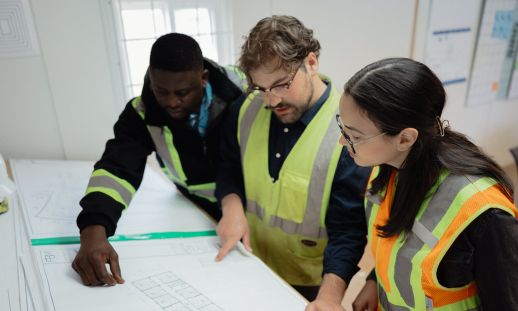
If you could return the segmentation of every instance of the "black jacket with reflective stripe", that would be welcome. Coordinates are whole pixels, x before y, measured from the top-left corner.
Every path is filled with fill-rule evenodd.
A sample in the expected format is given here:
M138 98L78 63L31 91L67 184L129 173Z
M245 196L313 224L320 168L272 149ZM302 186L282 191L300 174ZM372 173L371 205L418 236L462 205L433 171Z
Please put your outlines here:
M183 169L188 179L187 184L200 184L214 182L217 169L220 162L219 140L223 122L228 112L228 108L232 102L242 95L242 90L227 77L225 69L206 59L205 67L209 72L209 81L213 90L213 101L210 109L209 122L205 139L185 121L173 120L163 108L159 106L149 86L149 78L145 78L143 89L141 97L146 109L145 120L143 120L129 101L114 126L114 137L108 141L101 159L95 164L94 169L104 169L130 183L136 189L140 186L143 176L147 156L156 150L146 125L161 126L167 126L173 134L175 147L179 154ZM80 202L82 210L77 219L77 224L80 230L88 226L97 224L105 226L108 236L113 235L122 212L123 206L105 194L98 192L94 192L85 196ZM186 189L176 186L181 192L204 209L213 217L217 219L221 217L221 212L217 205L201 198L190 195Z

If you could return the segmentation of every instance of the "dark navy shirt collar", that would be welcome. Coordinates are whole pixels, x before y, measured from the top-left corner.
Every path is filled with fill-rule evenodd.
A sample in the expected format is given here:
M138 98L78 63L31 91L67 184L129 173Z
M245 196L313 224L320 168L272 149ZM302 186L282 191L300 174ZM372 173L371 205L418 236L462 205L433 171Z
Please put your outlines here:
M308 110L303 114L299 121L306 126L307 126L318 112L321 107L324 103L329 97L331 90L331 83L327 82L329 81L323 81L327 86L325 91L324 92L315 104Z

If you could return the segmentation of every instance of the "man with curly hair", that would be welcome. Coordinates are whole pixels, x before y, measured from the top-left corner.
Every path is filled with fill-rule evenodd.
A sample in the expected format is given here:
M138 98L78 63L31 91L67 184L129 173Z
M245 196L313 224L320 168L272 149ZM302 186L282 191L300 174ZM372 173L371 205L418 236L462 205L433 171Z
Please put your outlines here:
M242 47L239 65L248 78L249 92L233 105L225 125L221 147L223 160L217 178L216 196L221 200L223 216L216 229L223 245L216 259L221 260L241 239L247 249L255 254L310 301L316 300L307 310L340 310L341 299L351 278L358 271L357 264L363 253L366 241L366 228L362 194L365 188L369 170L357 167L347 151L338 144L339 132L334 123L340 97L328 77L318 74L320 45L312 30L307 28L296 18L289 16L272 16L261 20L251 31Z

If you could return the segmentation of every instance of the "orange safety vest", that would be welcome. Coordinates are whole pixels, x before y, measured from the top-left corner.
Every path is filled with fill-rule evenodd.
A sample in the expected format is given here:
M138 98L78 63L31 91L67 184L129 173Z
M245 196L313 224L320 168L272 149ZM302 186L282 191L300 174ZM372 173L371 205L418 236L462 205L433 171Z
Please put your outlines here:
M441 261L454 241L473 220L490 208L499 208L518 218L518 210L513 203L494 180L490 178L460 175L452 175L445 171L439 177L437 182L428 193L419 210L412 229L408 234L384 238L377 236L376 225L384 225L388 221L396 183L396 173L392 173L382 201L382 194L372 194L367 191L366 200L366 215L369 226L368 239L375 261L375 268L378 284L379 310L443 310L447 311L468 310L479 310L480 304L477 288L474 282L458 288L446 288L439 284L437 277L437 270ZM376 168L372 173L368 188L378 172Z

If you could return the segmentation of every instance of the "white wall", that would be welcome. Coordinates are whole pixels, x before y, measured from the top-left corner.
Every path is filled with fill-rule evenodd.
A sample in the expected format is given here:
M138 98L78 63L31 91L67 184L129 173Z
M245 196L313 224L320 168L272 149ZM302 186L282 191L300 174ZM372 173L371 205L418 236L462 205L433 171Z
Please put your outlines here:
M502 166L507 167L514 165L514 161L508 149L518 146L518 100L504 101L492 101L484 105L476 106L467 106L465 101L468 85L466 82L461 84L453 84L446 86L447 100L446 106L442 116L449 120L453 129L468 135L476 144L480 146ZM431 0L420 0L417 18L418 22L416 34L415 58L418 60L424 60L424 50L426 35L426 28Z
M460 85L451 85L446 88L448 98L446 107L443 116L450 121L452 128L469 136L475 143L483 148L485 152L492 156L499 164L505 167L511 165L514 161L508 149L518 146L518 101L496 102L496 101L476 107L467 107L464 100L467 92L467 84Z
M318 1L300 0L272 0L259 3L251 0L236 0L234 7L234 23L236 54L243 41L242 39L260 18L274 14L285 14L297 16L307 27L312 28L322 47L320 60L321 72L330 76L335 83L336 88L341 89L349 77L365 65L382 58L398 56L423 60L427 24L430 5L430 0L405 0L389 1L375 0L365 1L343 0ZM501 165L508 166L514 163L508 149L518 145L518 101L493 102L477 107L467 107L464 102L468 83L451 85L446 87L448 99L444 113L444 117L449 120L454 129L466 134L479 145ZM414 23L416 24L414 36Z
M54 105L50 91L44 62L40 56L15 59L0 59L0 152L6 159L12 157L23 157L30 158L34 156L41 158L64 158L64 151Z
M111 136L111 129L121 105L115 102L115 94L110 70L109 57L101 17L101 2L82 0L47 0L45 1L31 1L32 11L40 45L41 55L32 57L0 59L0 92L1 96L0 119L0 151L7 158L96 159L103 150L105 141Z
M124 103L120 91L120 81L113 74L114 59L111 49L113 40L102 21L108 0L52 0L40 1L32 0L31 4L40 43L41 55L35 57L0 59L0 152L6 157L73 159L95 159L100 156L106 140L112 136L112 126ZM372 0L366 1L344 0L313 1L303 0L233 0L234 43L238 54L242 39L260 18L274 14L287 14L297 16L309 27L313 29L322 46L320 63L321 71L332 78L337 89L341 89L343 85L352 74L365 65L380 58L396 56L412 56L422 60L422 48L429 0ZM469 135L501 164L510 165L513 161L508 153L509 147L518 145L518 102L494 103L478 107L466 107L464 103L466 85L452 85L447 88L448 101L445 115L456 129ZM417 15L416 45L412 47L414 22Z
M337 89L342 89L344 84L350 76L367 64L384 57L400 56L409 57L410 55L416 0L394 0L390 1L376 0L365 1L345 0L312 1L308 0L274 0L261 2L250 0L235 0L234 17L235 47L239 49L243 41L242 36L246 35L259 19L274 14L279 15L283 14L296 16L309 28L313 29L315 36L321 44L320 68L321 72L331 77Z

